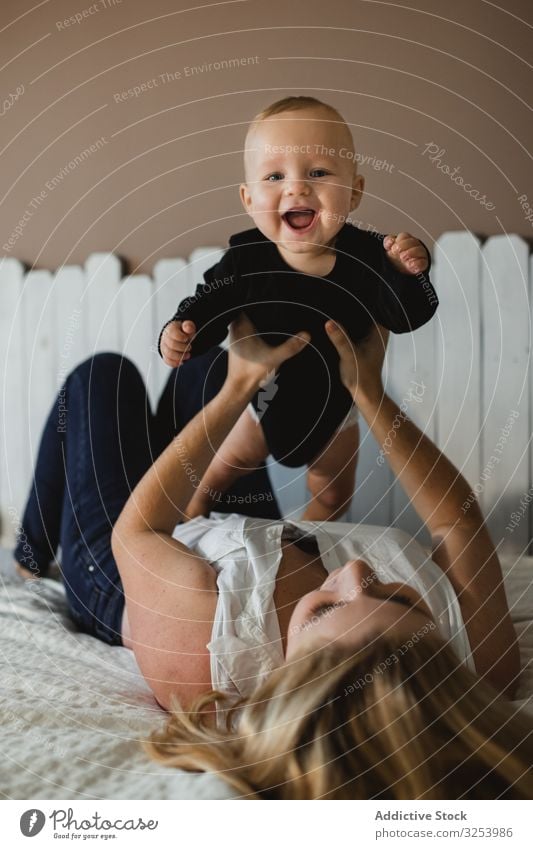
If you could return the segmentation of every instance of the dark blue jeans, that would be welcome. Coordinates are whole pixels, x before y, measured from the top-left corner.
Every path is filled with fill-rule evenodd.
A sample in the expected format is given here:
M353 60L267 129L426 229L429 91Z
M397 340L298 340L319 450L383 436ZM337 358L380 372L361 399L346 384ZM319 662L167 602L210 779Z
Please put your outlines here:
M142 377L130 361L114 353L98 354L85 361L70 373L49 414L41 440L32 485L14 551L14 558L37 576L45 576L61 545L61 569L72 619L81 630L112 644L122 645L121 628L124 599L120 578L111 550L111 531L133 488L174 436L219 390L225 378L227 367L227 352L216 348L172 371L154 416L151 411ZM257 517L280 519L280 513L266 469L262 467L238 480L217 503L218 512L238 512Z

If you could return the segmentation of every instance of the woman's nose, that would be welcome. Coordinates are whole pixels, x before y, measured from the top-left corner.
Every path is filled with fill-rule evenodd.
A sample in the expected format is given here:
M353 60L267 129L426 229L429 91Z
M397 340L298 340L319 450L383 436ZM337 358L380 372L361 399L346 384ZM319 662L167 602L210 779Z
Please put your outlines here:
M360 559L349 561L338 571L336 585L338 590L344 595L354 596L365 592L370 585L378 580L375 573L366 561Z

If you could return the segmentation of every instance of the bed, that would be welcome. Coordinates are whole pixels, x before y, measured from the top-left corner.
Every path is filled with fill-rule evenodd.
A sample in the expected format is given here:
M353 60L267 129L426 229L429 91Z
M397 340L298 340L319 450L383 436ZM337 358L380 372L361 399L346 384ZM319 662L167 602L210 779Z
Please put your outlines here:
M7 549L2 549L0 555L0 655L2 668L0 710L0 795L5 799L224 799L233 795L223 782L213 776L170 770L148 759L140 744L154 728L164 723L166 714L157 704L139 671L132 652L122 647L111 647L88 635L77 632L68 615L63 585L58 580L42 579L39 587L31 589L16 573Z
M87 356L102 350L118 351L130 357L142 373L154 405L169 374L153 346L159 330L182 298L193 293L202 273L221 258L220 246L196 249L188 259L163 259L155 264L152 277L136 274L123 279L120 260L112 254L92 254L82 266L65 266L55 272L27 270L13 257L0 258L0 417L2 424L0 460L0 593L0 654L2 665L0 794L14 799L227 798L233 795L223 782L210 775L193 775L162 768L144 756L139 742L166 719L142 679L131 651L106 645L76 631L68 616L62 584L46 578L38 590L27 588L15 572L9 556L16 520L24 509L40 434L59 380ZM533 556L533 468L530 422L533 418L533 375L530 351L532 270L528 244L516 235L495 236L483 243L470 232L443 233L435 245L432 275L441 301L436 319L414 333L391 338L384 371L387 389L400 405L405 398L409 417L447 454L468 480L479 499L496 546L503 555L506 589L522 653L522 672L516 710L533 711ZM385 463L379 463L379 447L363 425L358 462L357 487L347 521L401 527L415 536L421 523ZM307 499L304 471L270 464L269 471L283 515L290 519L300 515Z
M1 774L0 793L5 799L234 799L234 793L216 776L168 769L148 759L140 745L153 729L164 723L166 714L159 708L139 671L132 652L122 647L111 647L86 634L79 633L69 619L63 587L59 581L47 578L31 589L15 572L8 549L0 550L0 656L3 669L0 706ZM508 599L520 643L522 671L515 708L533 713L533 557L505 557L503 564Z

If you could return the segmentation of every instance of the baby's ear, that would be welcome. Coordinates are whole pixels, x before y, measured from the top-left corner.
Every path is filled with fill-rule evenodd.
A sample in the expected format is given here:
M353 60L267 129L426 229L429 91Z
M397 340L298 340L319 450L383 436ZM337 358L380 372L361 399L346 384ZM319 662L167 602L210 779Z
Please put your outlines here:
M355 173L353 178L352 185L351 205L350 209L353 210L358 207L364 192L365 182L365 178L363 175Z
M251 214L252 197L249 191L246 183L242 183L239 188L240 198L244 208L247 213Z

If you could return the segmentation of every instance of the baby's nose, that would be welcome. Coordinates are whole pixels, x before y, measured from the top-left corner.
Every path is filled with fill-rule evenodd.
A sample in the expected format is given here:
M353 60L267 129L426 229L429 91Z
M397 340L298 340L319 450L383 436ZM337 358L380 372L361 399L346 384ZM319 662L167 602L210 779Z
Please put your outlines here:
M289 194L295 194L308 191L308 186L306 181L302 178L295 178L291 179L288 179L286 183L286 192Z

